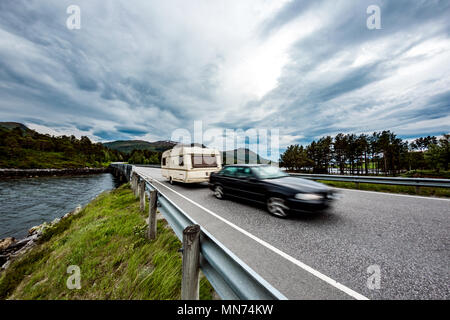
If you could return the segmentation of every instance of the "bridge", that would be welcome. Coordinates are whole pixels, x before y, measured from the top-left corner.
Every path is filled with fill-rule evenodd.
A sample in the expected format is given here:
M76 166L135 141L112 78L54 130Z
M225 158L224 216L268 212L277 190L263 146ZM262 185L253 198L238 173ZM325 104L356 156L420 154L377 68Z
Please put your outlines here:
M116 174L121 174L128 180L134 171L140 178L148 182L177 208L198 224L247 268L256 279L262 281L277 294L274 298L304 299L448 299L450 295L448 283L448 271L450 216L449 199L405 195L345 189L340 189L341 198L327 213L297 215L287 219L278 219L268 214L264 207L242 201L230 200L217 200L205 184L184 185L180 184L170 185L161 175L160 168L113 164ZM380 266L380 288L374 288L369 285L372 266Z

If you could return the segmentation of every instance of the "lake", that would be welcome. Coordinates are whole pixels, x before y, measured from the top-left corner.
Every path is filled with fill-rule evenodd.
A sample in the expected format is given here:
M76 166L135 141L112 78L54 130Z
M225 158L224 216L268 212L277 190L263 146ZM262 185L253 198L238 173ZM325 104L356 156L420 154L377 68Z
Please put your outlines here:
M76 208L79 205L85 205L102 192L106 190L110 190L118 186L118 181L112 174L106 173L104 174L98 174L74 176L50 177L25 178L0 180L0 239L11 236L19 239L27 236L29 228L47 221L48 222L60 217Z

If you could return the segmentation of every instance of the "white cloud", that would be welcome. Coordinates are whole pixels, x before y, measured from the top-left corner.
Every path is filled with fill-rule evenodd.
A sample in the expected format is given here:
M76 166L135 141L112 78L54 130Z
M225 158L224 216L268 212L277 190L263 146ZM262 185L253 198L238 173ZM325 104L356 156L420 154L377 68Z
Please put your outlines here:
M309 141L317 136L339 132L360 132L388 129L407 135L431 134L448 129L449 110L445 111L445 102L434 102L432 110L427 106L438 96L445 100L450 83L450 40L448 34L447 6L437 3L407 3L400 1L385 3L382 7L383 30L368 31L365 25L367 1L352 3L344 1L320 1L309 3L297 0L283 1L256 0L242 1L132 1L78 1L82 11L81 30L70 31L65 27L66 9L71 1L45 1L33 2L19 0L0 4L0 118L7 120L21 121L45 131L88 136L97 141L128 138L149 139L168 139L175 128L192 128L194 120L203 120L205 128L280 128L280 145Z

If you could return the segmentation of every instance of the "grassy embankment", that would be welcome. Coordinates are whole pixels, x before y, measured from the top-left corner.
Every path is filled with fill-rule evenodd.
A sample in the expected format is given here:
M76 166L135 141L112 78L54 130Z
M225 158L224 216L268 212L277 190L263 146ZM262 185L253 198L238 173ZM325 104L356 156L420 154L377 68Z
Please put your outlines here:
M64 219L55 227L44 232L39 245L13 263L7 270L0 273L0 299L179 299L181 287L181 255L178 251L182 245L171 229L167 227L165 220L158 221L158 235L156 240L151 242L145 237L146 229L145 217L147 213L140 212L138 200L135 199L127 184L113 191L100 195L77 215ZM79 265L81 272L81 289L69 290L65 284L70 274L66 274L68 265ZM200 284L200 299L211 299L213 290L206 278L202 277Z
M442 170L438 172L439 171L431 170L412 170L407 172L400 175L401 177L422 178L435 178L446 179L450 179L450 171L444 171Z
M371 191L384 192L406 194L412 195L429 196L446 197L450 197L450 190L445 188L421 187L417 194L415 186L408 186L386 185L380 184L360 183L358 188L356 183L351 182L331 181L319 180L319 182L338 188L355 189Z

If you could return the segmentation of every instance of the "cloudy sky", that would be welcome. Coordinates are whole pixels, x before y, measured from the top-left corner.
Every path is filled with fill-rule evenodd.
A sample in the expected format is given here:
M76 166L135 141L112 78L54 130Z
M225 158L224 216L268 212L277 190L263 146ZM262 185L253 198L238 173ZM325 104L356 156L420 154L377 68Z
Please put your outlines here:
M0 0L0 121L19 121L39 131L54 134L86 135L97 141L122 139L169 140L177 127L192 130L195 120L203 120L203 129L220 129L279 128L281 148L291 143L307 143L319 137L339 133L359 133L390 129L403 138L442 134L450 131L450 1L394 0L345 1L259 0L122 1ZM81 7L81 30L69 30L66 25L68 6L73 4ZM381 7L381 29L369 30L366 25L368 5Z

